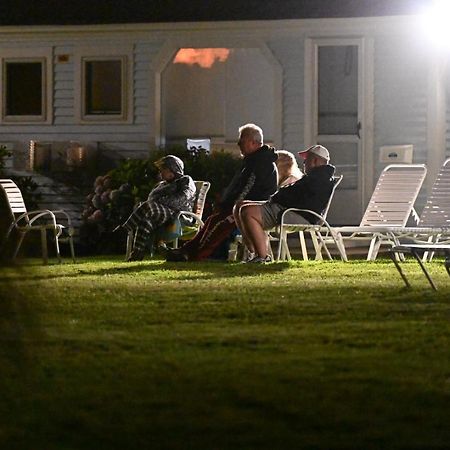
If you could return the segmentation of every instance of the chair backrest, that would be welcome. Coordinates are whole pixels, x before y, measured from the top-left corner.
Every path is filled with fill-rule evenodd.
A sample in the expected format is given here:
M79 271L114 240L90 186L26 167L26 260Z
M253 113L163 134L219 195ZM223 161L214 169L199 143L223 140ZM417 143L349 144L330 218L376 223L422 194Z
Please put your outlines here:
M423 211L420 217L419 226L424 227L450 227L450 157L443 164L435 180Z
M7 202L8 206L13 217L15 217L15 215L22 214L27 212L26 206L20 190L16 184L10 179L0 179L0 185L5 195Z
M405 227L410 216L415 213L414 209L414 205L427 172L425 165L421 164L393 164L386 167L381 173L373 193L360 224L360 226L394 226Z
M343 174L339 176L333 177L333 186L331 194L329 198L326 206L322 213L322 220L318 224L322 225L324 220L326 220L334 195L336 189L342 181L343 179Z
M195 181L196 189L196 196L194 204L193 212L201 218L203 214L207 194L210 188L210 183L206 181Z

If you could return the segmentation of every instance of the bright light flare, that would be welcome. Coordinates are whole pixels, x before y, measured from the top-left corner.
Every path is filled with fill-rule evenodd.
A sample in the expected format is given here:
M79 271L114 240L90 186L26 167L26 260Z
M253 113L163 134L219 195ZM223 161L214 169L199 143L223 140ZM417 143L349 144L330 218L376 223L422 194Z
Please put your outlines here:
M436 47L444 49L450 49L450 0L434 0L431 6L423 12L422 16L424 29L426 34Z

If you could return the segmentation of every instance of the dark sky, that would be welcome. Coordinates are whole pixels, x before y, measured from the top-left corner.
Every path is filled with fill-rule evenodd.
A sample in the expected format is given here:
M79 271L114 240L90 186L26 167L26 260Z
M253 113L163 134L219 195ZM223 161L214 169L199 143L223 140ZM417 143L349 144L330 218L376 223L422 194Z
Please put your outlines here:
M0 0L0 25L94 24L111 23L125 23L186 21L235 20L256 20L302 18L371 16L409 14L416 12L421 5L428 3L432 0L189 0L45 0Z

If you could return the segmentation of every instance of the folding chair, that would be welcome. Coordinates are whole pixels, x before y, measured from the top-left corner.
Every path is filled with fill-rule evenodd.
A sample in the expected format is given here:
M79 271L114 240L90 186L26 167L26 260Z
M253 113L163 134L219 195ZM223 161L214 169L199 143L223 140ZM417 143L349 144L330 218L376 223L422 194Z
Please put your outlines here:
M4 237L2 245L2 250L6 245L10 237L13 230L16 230L19 236L15 247L13 251L12 259L15 260L26 234L31 231L40 231L41 235L41 247L44 264L48 264L47 234L47 230L53 231L57 259L61 264L61 258L59 244L63 230L67 230L68 234L66 239L69 243L73 263L75 259L73 239L74 230L72 226L70 217L65 211L61 210L50 211L46 210L27 211L21 192L17 185L11 179L1 179L0 184L1 188L5 195L12 221ZM66 223L66 225L57 222L56 215L60 215Z
M279 235L279 239L277 257L277 261L282 260L290 260L291 256L288 245L288 235L294 233L298 233L303 259L308 261L308 256L305 238L305 233L309 233L315 249L315 260L322 260L322 254L321 250L323 247L327 255L331 260L331 255L326 246L318 244L322 236L317 231L325 225L328 212L330 208L335 191L343 179L343 174L337 177L333 177L333 188L325 209L319 214L313 211L305 209L290 208L284 211L281 217L280 225L274 228ZM307 221L302 217L302 213L308 213L317 217L317 223L313 224L305 223ZM299 220L303 223L297 223Z

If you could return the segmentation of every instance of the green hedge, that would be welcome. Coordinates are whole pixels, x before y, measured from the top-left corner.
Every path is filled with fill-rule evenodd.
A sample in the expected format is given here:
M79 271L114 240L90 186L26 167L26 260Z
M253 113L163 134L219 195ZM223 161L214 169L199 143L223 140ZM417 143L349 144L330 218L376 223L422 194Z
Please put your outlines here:
M183 146L161 150L153 151L147 160L125 160L116 168L104 175L99 175L94 182L93 190L86 198L86 205L82 215L83 225L80 234L81 242L89 253L107 251L122 251L124 239L118 239L112 238L111 233L116 226L124 222L138 202L146 200L149 193L157 181L158 170L153 162L169 154L177 155L185 162L185 173L190 175L194 180L203 180L211 182L211 187L209 192L205 209L206 216L211 210L224 189L241 166L241 159L225 152L215 152L210 155L200 154L192 157ZM122 243L117 246L117 240Z

